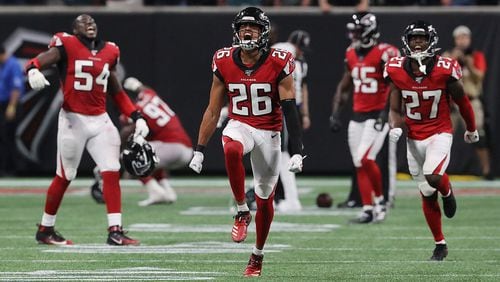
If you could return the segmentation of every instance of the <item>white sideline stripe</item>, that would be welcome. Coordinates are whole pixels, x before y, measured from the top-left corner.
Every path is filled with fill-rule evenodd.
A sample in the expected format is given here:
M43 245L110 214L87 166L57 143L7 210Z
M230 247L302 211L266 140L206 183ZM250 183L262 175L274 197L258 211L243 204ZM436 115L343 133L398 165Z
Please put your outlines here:
M133 224L128 227L128 231L147 232L153 232L176 233L182 232L207 233L223 233L228 232L230 227L226 224L218 225L207 225L199 224L195 225L173 224ZM340 225L334 224L303 224L297 223L273 222L271 228L272 232L329 232L340 227ZM255 224L253 221L248 227L248 232L255 232ZM233 225L232 233L237 233L237 229Z
M342 210L333 208L331 209L323 209L313 206L305 206L301 211L295 212L291 212L283 213L276 210L275 215L298 216L355 216L359 214L359 209L351 210ZM233 215L235 211L231 211L229 208L219 207L199 207L190 207L186 210L180 212L181 215Z
M223 177L206 178L202 177L193 178L187 179L173 179L169 180L173 187L229 187L228 179ZM351 182L350 178L307 177L298 177L297 182L298 186L308 188L312 186L350 186ZM45 187L50 185L52 178L4 178L0 180L0 187L6 187L10 188L15 187ZM500 188L500 179L493 181L453 181L453 188L468 188L472 187L491 188L496 189ZM90 187L95 181L91 178L79 178L72 181L71 186ZM416 183L412 180L402 180L397 182L397 188L409 188L416 189ZM141 183L137 180L125 179L119 181L123 187L140 187ZM247 178L245 182L246 187L250 187L254 184L252 178Z
M138 246L117 247L115 246L90 244L80 245L66 245L56 248L44 249L40 252L53 253L102 253L109 254L113 253L118 254L136 254L140 253L155 254L208 254L243 253L249 253L253 246L253 244L243 243L238 244L222 242L206 241L208 242L190 242L168 245ZM266 252L279 252L290 247L289 245L277 244L266 245Z
M226 274L221 272L203 271L180 271L168 268L144 267L133 267L131 268L111 269L89 270L44 270L20 272L4 272L0 273L0 281L9 281L9 279L27 279L31 281L52 281L55 279L59 279L75 281L126 281L147 280L152 281L161 279L162 280L211 280L216 278L210 276L220 276Z

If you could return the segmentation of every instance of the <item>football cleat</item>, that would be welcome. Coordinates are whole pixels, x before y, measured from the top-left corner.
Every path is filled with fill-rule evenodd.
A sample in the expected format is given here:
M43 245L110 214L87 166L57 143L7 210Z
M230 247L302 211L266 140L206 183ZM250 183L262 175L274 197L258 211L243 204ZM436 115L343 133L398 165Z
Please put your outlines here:
M123 230L121 226L116 225L108 228L108 232L109 232L107 240L107 244L112 245L120 246L129 245L134 245L136 246L140 244L140 242L125 235L127 232Z
M374 210L365 210L367 211L362 211L358 218L357 218L350 220L350 223L363 224L370 223L374 220L373 211Z
M252 219L252 214L248 211L239 211L234 217L235 221L231 232L232 238L233 241L238 243L242 242L246 239L247 235L247 229Z
M387 213L387 208L384 201L382 203L375 205L374 214L374 222L381 222L385 220Z
M443 210L446 217L451 218L455 215L457 207L456 200L452 190L450 189L450 195L446 197L442 197L443 206Z
M51 227L44 226L40 224L37 224L38 228L35 238L39 244L56 245L71 245L74 243L70 240L66 240L60 233L55 230L53 226Z
M248 264L244 272L244 276L247 277L257 277L261 275L262 265L263 259L263 255L261 256L256 255L252 253L249 260Z
M447 258L448 252L447 245L445 244L436 244L434 249L433 254L430 259L430 260L435 261L443 261L446 256Z

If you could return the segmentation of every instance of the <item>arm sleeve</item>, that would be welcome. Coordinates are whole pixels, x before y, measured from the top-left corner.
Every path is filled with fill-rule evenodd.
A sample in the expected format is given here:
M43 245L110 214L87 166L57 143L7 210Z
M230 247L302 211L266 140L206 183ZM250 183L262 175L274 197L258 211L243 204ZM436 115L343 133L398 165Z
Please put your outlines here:
M126 93L123 90L111 96L114 102L118 107L121 113L122 113L126 116L135 119L131 116L135 111L136 113L137 109L130 99Z
M290 151L291 155L298 154L302 155L303 144L302 143L302 134L300 126L298 113L297 110L296 103L295 99L287 99L281 101L282 108L285 116L287 129L289 133L289 137Z
M459 108L460 113L462 116L466 124L467 131L471 132L476 130L475 119L474 113L472 107L468 98L466 95L464 95L458 99L454 99L454 101L457 105Z

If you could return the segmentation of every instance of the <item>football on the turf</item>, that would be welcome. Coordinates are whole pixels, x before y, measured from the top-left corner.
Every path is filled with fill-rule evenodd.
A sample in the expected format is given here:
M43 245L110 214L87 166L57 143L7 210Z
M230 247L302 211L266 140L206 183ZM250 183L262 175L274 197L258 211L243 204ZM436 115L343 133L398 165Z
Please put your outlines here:
M333 200L329 193L322 193L318 195L316 201L317 206L321 208L329 208L332 206L333 202Z

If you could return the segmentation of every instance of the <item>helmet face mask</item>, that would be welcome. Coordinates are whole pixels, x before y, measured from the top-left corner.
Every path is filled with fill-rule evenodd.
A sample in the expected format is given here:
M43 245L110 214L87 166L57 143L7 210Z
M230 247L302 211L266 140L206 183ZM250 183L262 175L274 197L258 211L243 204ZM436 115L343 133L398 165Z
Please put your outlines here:
M124 167L131 175L139 177L144 177L150 175L156 167L159 161L153 149L149 143L145 141L142 145L133 140L133 135L131 135L128 140L125 148L122 152L120 156Z
M436 31L434 27L428 23L423 21L417 21L407 26L402 37L403 47L403 51L405 55L410 58L420 61L425 58L434 57L439 48L436 48L439 39ZM425 41L422 45L422 39L425 39Z
M375 15L370 13L363 12L353 14L351 20L347 25L348 37L351 39L353 47L357 49L362 48L369 48L375 45L380 35L378 29L378 25L377 20Z
M239 12L235 17L232 23L233 35L233 45L240 46L243 50L250 51L256 49L266 49L268 44L270 33L270 22L268 18L261 9L254 7L247 7ZM244 35L250 30L254 30L254 27L260 27L260 32L255 38L253 32L251 36Z

